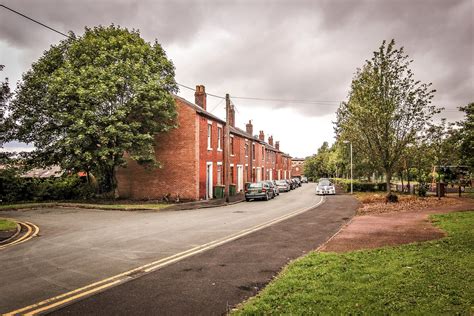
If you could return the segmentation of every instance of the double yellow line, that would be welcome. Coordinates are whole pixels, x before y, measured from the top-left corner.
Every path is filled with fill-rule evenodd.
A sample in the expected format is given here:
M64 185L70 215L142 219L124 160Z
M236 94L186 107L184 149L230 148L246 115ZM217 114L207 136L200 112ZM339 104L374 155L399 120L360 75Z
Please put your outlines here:
M321 200L312 206L296 210L277 218L255 226L205 244L198 246L177 254L149 263L133 269L88 285L60 295L42 301L4 314L5 316L22 315L35 315L46 312L58 307L102 291L135 278L143 274L148 273L191 256L195 255L216 247L270 226L307 211L320 205L325 202L324 196Z
M0 246L0 250L15 245L25 242L38 235L39 231L39 227L31 223L27 222L22 222L11 219L10 220L14 221L19 225L21 229L25 228L27 231L20 238L13 240L13 241Z

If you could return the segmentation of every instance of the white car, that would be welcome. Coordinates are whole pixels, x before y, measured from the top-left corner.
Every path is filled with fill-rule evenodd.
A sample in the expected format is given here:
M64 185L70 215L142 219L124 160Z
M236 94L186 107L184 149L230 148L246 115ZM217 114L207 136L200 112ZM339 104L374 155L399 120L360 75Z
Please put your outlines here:
M335 187L333 183L332 183L327 179L320 179L320 180L316 188L316 194L319 195L327 195L325 194L335 195L336 193Z

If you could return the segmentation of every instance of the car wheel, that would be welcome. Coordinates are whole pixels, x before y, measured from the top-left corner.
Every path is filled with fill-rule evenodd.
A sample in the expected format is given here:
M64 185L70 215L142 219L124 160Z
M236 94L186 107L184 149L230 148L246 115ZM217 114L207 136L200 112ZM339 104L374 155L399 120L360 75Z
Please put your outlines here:
M264 198L265 201L268 201L269 199L268 193L267 193Z
M246 201L249 202L251 200L248 198L246 198Z

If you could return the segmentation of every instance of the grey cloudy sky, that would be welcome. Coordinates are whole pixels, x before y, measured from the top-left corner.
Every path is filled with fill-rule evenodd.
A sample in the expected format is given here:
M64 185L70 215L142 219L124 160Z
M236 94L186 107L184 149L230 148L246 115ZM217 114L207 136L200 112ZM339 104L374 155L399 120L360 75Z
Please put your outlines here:
M402 0L369 1L357 0L303 1L137 1L7 0L4 4L64 32L71 30L78 34L82 33L85 26L117 24L125 27L138 29L147 41L158 40L174 63L178 82L190 86L203 83L209 92L220 95L289 99L324 101L311 104L233 99L237 107L237 124L243 127L245 122L252 118L256 130L263 130L281 142L281 148L294 156L306 156L314 153L324 140L333 142L332 120L338 103L346 98L352 77L357 67L361 67L383 40L395 39L398 45L402 45L414 61L412 65L416 78L424 82L431 82L437 91L434 103L447 109L442 115L452 121L462 118L456 107L474 101L474 71L473 0ZM61 40L61 36L0 8L0 63L6 66L2 74L9 77L12 84L21 78L21 74L51 45ZM223 118L223 104L220 99L209 98L207 108ZM180 94L192 102L194 93L183 89Z

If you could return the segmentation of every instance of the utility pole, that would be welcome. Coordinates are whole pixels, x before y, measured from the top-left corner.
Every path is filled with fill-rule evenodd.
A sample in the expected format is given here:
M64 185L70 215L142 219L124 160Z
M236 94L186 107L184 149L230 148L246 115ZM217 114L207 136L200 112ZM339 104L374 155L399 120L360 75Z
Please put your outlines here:
M229 195L230 173L230 98L229 94L226 94L226 123L224 129L224 135L225 133L224 141L225 139L224 146L224 173L225 179L224 177L225 191L225 198L226 202L229 202Z

